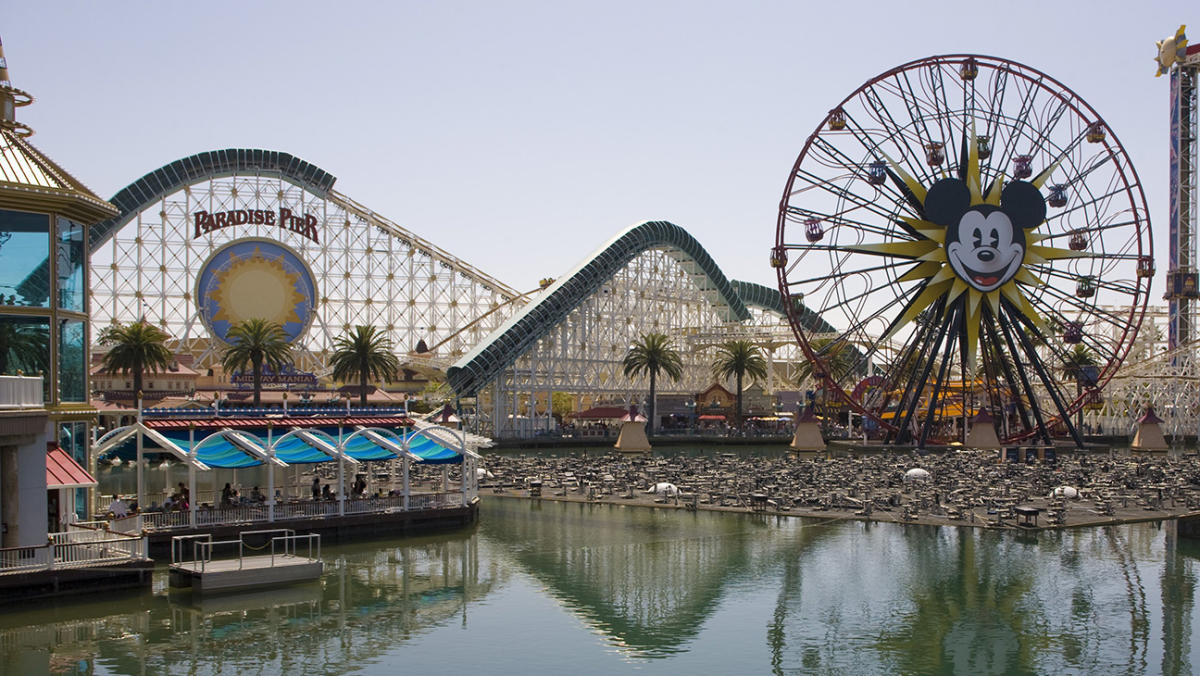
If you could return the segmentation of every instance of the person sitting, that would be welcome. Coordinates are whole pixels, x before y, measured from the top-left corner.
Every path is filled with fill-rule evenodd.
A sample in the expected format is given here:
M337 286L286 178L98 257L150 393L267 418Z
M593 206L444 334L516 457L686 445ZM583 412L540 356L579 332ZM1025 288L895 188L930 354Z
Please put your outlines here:
M251 501L255 503L260 503L265 502L265 497L260 490L259 486L255 485L252 490L250 497Z
M232 506L233 491L230 483L227 482L222 490L221 497L221 507L228 507Z
M318 477L314 476L311 489L312 495L313 500L319 500L322 494L321 491L320 481Z
M321 499L326 500L334 500L334 495L329 484L325 484L322 488L321 493Z
M116 519L124 518L129 515L129 510L126 504L118 495L114 494L113 499L108 508L109 512L111 512Z
M353 494L357 497L361 497L365 495L366 489L366 482L363 476L359 475L356 478L353 488Z

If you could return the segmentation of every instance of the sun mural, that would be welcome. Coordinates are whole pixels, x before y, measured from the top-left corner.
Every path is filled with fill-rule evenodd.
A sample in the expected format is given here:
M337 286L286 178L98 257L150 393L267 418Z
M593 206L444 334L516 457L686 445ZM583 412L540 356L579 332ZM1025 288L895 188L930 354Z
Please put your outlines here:
M279 323L292 342L301 336L308 325L314 304L315 286L312 276L296 254L276 243L264 240L241 240L221 248L209 258L198 278L197 298L201 317L214 336L224 340L230 327L247 319L260 318Z

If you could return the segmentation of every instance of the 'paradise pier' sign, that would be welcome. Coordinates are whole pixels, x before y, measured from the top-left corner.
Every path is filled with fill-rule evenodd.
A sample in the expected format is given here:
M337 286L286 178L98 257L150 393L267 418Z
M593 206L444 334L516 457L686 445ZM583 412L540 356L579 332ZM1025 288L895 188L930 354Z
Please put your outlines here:
M294 232L309 239L315 243L319 243L317 228L318 219L310 214L297 214L284 207L280 207L277 214L272 210L243 209L214 213L204 211L194 212L194 239L222 228L245 224L275 226Z

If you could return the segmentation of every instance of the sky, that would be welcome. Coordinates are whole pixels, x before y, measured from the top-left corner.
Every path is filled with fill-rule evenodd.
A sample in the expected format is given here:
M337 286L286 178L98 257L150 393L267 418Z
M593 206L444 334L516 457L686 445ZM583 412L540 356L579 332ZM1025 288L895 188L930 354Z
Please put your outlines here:
M1200 40L1200 6L1179 2L764 2L561 2L306 2L163 2L6 0L0 7L0 30L14 86L31 92L37 101L17 114L37 132L31 141L105 199L146 173L187 155L220 148L261 148L292 153L338 177L334 188L520 291L568 271L624 228L643 220L666 219L691 231L729 277L775 286L768 258L787 174L806 140L833 107L868 79L906 61L939 54L976 53L1012 59L1045 72L1068 86L1101 114L1134 161L1149 202L1160 278L1166 266L1168 79L1154 77L1155 42L1189 21ZM1161 303L1161 278L1150 299Z

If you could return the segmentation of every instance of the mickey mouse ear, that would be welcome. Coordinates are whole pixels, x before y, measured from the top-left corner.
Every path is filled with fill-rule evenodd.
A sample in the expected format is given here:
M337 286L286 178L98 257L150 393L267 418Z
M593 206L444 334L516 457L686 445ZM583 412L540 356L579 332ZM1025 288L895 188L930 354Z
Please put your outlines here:
M964 181L954 178L946 178L934 183L928 191L924 203L925 219L946 227L955 224L970 207L970 193Z
M1021 181L1013 181L1003 188L1001 195L1001 205L1003 210L1016 225L1024 229L1030 229L1035 228L1045 220L1047 209L1046 202L1040 191L1029 182Z

